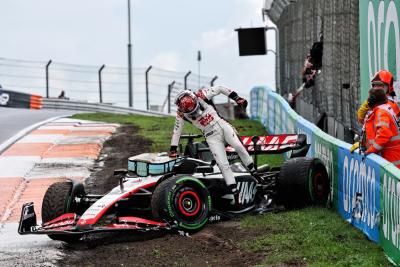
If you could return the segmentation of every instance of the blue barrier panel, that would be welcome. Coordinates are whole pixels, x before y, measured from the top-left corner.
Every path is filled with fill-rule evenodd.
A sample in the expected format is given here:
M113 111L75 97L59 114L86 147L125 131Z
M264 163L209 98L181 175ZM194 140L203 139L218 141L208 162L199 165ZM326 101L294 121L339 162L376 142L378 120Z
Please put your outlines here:
M264 125L266 125L269 117L268 102L268 94L266 91L263 95L262 107L263 113L261 115L261 123Z
M339 200L337 207L339 212L345 220L364 232L371 241L379 242L379 222L380 200L380 165L369 158L376 157L378 162L380 160L375 154L365 158L358 153L350 154L349 149L340 147L338 149L338 195Z
M312 145L310 147L310 148L307 154L307 156L312 157L314 157L314 141L313 130L316 130L317 127L311 123L302 118L297 120L297 133L300 134L305 134L307 137L307 143Z
M273 97L269 97L269 94L268 96L268 114L268 118L267 125L265 125L270 133L276 133L275 128L275 106L274 104L275 100Z
M250 118L257 121L258 117L257 118L258 104L263 102L260 101L257 101L258 98L257 95L259 89L257 88L253 88L250 93Z

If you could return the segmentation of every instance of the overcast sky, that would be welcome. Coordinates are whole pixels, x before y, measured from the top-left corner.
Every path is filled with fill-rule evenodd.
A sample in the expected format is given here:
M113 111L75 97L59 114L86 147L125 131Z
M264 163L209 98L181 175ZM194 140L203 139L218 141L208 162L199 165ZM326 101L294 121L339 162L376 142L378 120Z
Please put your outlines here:
M264 26L261 15L264 0L204 0L200 1L188 0L131 0L132 8L132 29L133 67L146 67L150 65L160 68L185 72L189 70L198 72L197 51L202 50L201 75L212 76L218 75L217 83L229 86L243 94L248 95L251 88L256 85L267 85L274 89L274 55L243 57L239 57L237 35L234 29L239 27ZM127 66L127 0L37 0L33 1L13 0L1 0L0 5L0 18L1 48L0 57L44 61L50 60L77 64ZM273 33L269 32L267 36L269 48L274 49Z

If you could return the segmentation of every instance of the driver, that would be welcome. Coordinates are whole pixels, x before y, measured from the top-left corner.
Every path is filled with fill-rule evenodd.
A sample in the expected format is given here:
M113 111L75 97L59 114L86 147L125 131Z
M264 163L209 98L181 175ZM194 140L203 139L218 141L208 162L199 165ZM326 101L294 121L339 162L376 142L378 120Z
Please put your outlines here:
M219 116L212 101L213 97L220 94L225 95L234 100L237 104L245 109L247 106L247 100L241 97L235 92L224 86L215 86L208 88L201 88L198 92L194 93L188 90L184 90L177 95L175 102L178 108L171 142L170 157L176 157L178 144L183 127L184 121L188 121L202 131L217 164L223 176L228 187L234 196L236 205L239 205L239 193L234 175L230 167L225 150L226 143L232 146L238 154L243 163L260 184L264 181L255 170L253 161L238 136L236 131L233 126Z

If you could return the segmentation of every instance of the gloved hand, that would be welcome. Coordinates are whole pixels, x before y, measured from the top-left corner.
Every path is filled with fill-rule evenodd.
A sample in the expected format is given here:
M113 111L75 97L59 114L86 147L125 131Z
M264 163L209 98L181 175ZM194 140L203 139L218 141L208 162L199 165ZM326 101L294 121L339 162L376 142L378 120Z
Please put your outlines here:
M355 142L352 146L349 151L351 152L349 153L352 153L357 149L360 147L360 143L359 142Z
M369 109L368 102L368 100L365 100L362 104L360 108L358 109L357 114L357 118L360 123L363 123L365 117Z
M239 97L236 99L235 98L236 103L244 109L246 109L248 104L247 100L243 98Z
M178 155L177 151L177 147L175 146L171 146L169 154L169 157L176 158Z

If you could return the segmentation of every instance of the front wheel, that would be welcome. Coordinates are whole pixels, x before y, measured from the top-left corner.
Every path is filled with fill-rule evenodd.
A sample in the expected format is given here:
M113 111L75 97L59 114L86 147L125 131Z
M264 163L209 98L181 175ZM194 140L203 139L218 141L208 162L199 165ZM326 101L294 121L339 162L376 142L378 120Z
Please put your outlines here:
M176 223L179 229L190 232L195 232L201 230L207 222L208 220L211 209L211 198L208 190L204 184L196 178L185 176L179 177L172 177L160 183L156 188L153 194L151 202L152 212L155 219L160 219L172 223Z
M51 185L47 190L43 199L42 208L42 222L45 223L50 221L66 213L71 213L69 212L77 213L77 208L74 198L80 194L83 194L83 186L78 190L72 193L72 182L58 182ZM51 239L62 241L69 243L73 243L79 241L83 235L79 234L72 235L62 234L52 234L48 235Z

